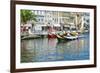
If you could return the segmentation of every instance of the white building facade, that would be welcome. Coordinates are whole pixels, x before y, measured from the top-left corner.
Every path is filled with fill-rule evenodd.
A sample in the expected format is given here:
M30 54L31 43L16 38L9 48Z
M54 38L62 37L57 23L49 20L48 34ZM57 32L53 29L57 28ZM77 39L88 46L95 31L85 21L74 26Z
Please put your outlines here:
M79 13L75 12L66 12L62 11L64 12L60 11L54 11L40 10L35 10L31 11L36 15L36 20L38 20L34 23L35 25L34 26L34 30L37 31L47 31L48 27L47 29L47 26L61 28L59 29L63 28L64 30L64 28L73 27L73 28L77 27L79 29L83 22L84 20L85 27L88 28L89 26L89 14L87 13L77 12Z

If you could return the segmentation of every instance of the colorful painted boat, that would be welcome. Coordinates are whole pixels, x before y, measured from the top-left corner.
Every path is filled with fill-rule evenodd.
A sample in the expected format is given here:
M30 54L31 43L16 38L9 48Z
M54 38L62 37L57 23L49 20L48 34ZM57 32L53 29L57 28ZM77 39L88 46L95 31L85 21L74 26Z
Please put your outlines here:
M63 36L57 35L56 35L59 43L60 42L65 41L65 38Z
M76 32L72 33L68 33L67 36L64 36L65 39L69 40L73 40L78 39L78 33L74 33Z
M48 30L48 38L56 38L56 34L55 31L51 26Z
M58 37L54 34L48 34L48 38L55 38Z
M65 40L69 41L67 40L73 40L78 39L78 34L76 33L72 34L74 33L68 33L66 34L60 35L56 35L59 42L62 41L67 41Z

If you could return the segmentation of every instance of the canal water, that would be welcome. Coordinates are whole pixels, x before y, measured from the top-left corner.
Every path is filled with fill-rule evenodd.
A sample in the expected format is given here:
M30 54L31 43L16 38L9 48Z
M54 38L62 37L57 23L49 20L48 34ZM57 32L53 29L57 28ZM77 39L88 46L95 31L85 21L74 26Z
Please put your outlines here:
M89 59L89 34L85 34L81 36L84 36L76 40L67 41L67 40L60 42L58 42L57 38L49 38L51 39L46 38L42 38L27 40L22 40L21 43L21 62L42 62L57 61L69 61L74 60L72 61L77 60L85 60Z

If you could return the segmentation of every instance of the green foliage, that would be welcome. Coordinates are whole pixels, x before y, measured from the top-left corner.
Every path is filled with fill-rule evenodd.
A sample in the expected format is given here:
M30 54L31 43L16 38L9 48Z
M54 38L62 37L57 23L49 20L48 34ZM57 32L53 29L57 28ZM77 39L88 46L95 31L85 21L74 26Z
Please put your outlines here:
M26 22L32 20L35 21L36 21L36 15L30 10L21 10L21 15L20 13L21 19L21 23L26 24L24 23L28 23Z

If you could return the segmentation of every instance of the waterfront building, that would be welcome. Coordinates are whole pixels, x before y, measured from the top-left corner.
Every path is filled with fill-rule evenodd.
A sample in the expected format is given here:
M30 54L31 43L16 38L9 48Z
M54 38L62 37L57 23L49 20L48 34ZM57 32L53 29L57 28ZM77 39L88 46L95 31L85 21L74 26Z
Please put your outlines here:
M47 26L53 27L58 30L63 29L67 27L69 27L70 23L74 23L75 16L74 18L73 14L72 16L70 12L54 11L50 11L42 10L33 10L33 11L36 16L37 23L36 21L35 24L35 30L39 30L39 29L36 28L40 28L40 30L45 30L47 30Z
M35 33L39 33L42 32L40 33L47 32L49 27L51 27L55 29L56 31L60 31L63 30L67 31L71 29L78 30L83 30L83 27L85 29L89 29L89 13L77 12L72 12L58 11L54 11L40 10L33 10L31 11L35 14L36 18L36 19L35 23L33 20L32 22L32 20L27 22L27 24L33 24L33 22L34 22L34 25L30 26L32 32L34 33L37 32ZM24 25L27 27L30 27L28 26Z

